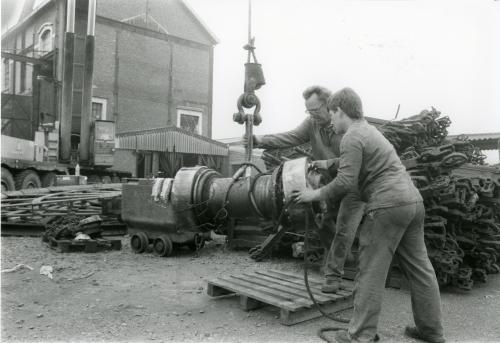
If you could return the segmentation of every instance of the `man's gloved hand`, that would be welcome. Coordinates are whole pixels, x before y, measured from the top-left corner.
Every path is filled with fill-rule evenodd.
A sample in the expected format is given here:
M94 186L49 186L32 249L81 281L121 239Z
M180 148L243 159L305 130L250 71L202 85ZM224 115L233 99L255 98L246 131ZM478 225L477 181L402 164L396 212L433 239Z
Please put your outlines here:
M253 143L253 147L255 148L259 146L260 142L257 136L256 135L252 135ZM246 146L248 145L249 141L247 134L244 134L242 138L243 146L247 147Z

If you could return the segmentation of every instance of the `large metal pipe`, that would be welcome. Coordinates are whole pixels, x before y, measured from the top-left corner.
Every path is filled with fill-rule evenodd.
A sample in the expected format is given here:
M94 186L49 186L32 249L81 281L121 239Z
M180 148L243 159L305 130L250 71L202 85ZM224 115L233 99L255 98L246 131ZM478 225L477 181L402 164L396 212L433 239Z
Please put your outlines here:
M91 125L92 103L93 71L94 67L95 35L96 0L89 0L88 9L87 31L87 35L85 43L84 72L81 119L80 134L79 157L81 162L88 163L90 156L90 137Z
M62 161L69 161L71 156L71 140L72 118L73 113L72 109L73 105L73 71L74 59L75 37L75 0L68 0L66 10L66 31L64 37L64 49L62 91L62 99L60 125L60 157Z

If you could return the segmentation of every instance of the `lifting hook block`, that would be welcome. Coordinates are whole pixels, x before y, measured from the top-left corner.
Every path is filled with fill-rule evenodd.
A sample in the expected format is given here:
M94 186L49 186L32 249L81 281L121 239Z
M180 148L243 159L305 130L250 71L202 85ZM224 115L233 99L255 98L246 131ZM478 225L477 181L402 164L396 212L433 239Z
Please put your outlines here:
M240 124L244 124L247 119L247 115L245 113L243 108L251 108L255 106L253 117L253 125L257 126L262 122L262 118L260 114L260 110L261 106L259 98L253 93L243 93L238 99L237 104L238 112L233 114L233 121L234 121Z

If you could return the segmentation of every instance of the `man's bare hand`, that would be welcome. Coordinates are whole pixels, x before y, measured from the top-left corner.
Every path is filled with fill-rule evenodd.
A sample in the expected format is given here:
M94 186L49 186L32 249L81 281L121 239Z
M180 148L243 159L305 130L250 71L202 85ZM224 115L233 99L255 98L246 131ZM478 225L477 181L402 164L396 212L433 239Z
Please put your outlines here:
M293 191L291 197L293 202L298 204L301 203L308 203L321 200L320 190L318 189L312 190L314 189L305 189L307 190L299 191Z
M245 134L244 136L243 134L242 140L243 146L247 147L246 146L248 145L249 141L247 134ZM258 137L255 135L252 136L253 140L253 147L257 147L259 144L260 143Z

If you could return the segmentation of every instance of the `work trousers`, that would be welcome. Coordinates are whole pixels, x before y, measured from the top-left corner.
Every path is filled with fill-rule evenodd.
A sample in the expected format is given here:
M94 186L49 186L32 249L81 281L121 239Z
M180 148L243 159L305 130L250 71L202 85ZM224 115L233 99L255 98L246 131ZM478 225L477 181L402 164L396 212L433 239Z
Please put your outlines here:
M394 254L398 257L399 265L409 282L413 315L416 326L420 333L426 337L438 340L443 338L443 330L441 322L441 305L439 289L435 273L427 254L427 250L424 241L424 224L425 210L422 202L395 207L376 209L367 213L365 220L360 229L359 240L360 245L359 266L354 288L354 310L348 331L353 341L365 342L374 340L376 335L384 288L387 276Z
M323 218L322 227L322 231L330 230L333 226L335 229L335 234L333 240L329 240L328 252L326 258L324 266L324 274L325 278L340 278L344 272L344 266L351 249L358 227L363 217L365 205L360 199L358 193L349 193L341 200L336 221L334 216L335 212L329 209Z

